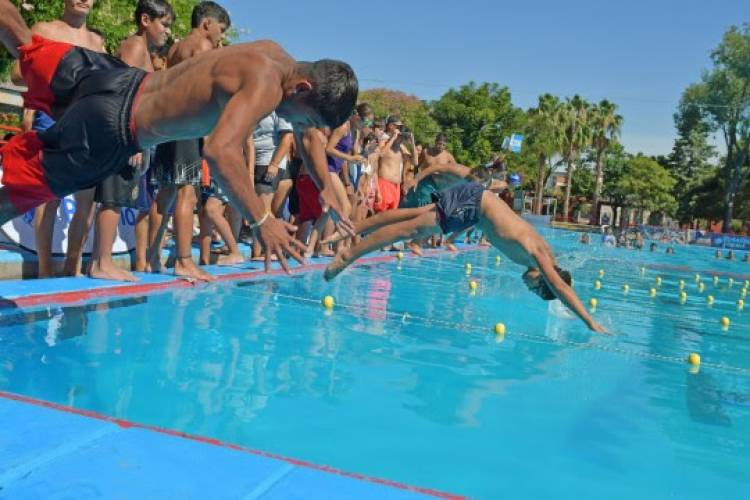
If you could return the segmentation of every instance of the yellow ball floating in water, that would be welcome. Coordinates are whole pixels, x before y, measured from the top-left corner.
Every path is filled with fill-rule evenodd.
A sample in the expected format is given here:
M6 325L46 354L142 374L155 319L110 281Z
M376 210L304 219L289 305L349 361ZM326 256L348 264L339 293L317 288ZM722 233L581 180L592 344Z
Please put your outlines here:
M693 352L688 355L687 360L688 363L694 366L696 366L700 365L701 361L700 355L697 353Z
M714 275L713 277L713 281L714 285L718 285L720 280L718 276Z
M745 288L750 288L750 280L745 280L744 285Z
M628 294L629 290L629 286L628 284L624 284L622 287L623 291L624 294Z
M698 289L701 294L705 289L705 284L701 282L700 284L699 282Z
M589 304L592 308L596 308L598 303L598 302L596 298L592 298L589 300Z
M465 266L465 271L467 275L470 275L472 271L472 265L469 263L468 262Z
M329 295L324 297L322 301L322 305L327 309L330 310L334 308L335 302L333 297Z
M661 286L662 282L662 278L660 277L656 277L655 282L657 286Z
M642 266L641 268L640 266L640 272L642 276L645 275L646 271L646 268Z
M603 278L605 275L605 271L602 269L601 268L598 272L598 276L599 278Z
M728 281L728 286L729 288L733 287L734 283L734 279L733 278L729 278Z
M742 311L744 308L745 304L744 300L740 299L738 299L736 304L739 311Z
M740 297L744 298L747 296L747 292L748 293L746 288L743 288L740 292Z
M682 290L685 288L685 281L683 280L679 280L678 286L679 284L679 289Z
M597 290L601 289L601 282L599 280L595 280L594 284L594 288Z
M398 252L397 255L397 259L399 260L403 260L404 256L404 253L402 252Z
M721 318L720 323L723 328L728 328L730 325L730 319L727 317L725 316Z
M649 291L649 296L652 297L656 297L657 293L657 290L655 288L651 288Z
M679 298L681 303L685 303L687 300L687 293L683 291L679 294Z
M502 262L502 260L501 256L496 256L495 262L497 266L498 265Z
M497 323L494 328L495 334L498 335L505 335L506 331L506 326L502 323Z
M706 298L706 301L708 305L710 305L714 304L714 300L715 300L713 296L712 295L708 295Z
M470 282L469 280L469 287L471 291L475 291L477 289L478 285L478 284L475 280L471 280Z
M694 275L694 279L696 283L700 281L701 279L701 278L700 274L695 273L697 274Z

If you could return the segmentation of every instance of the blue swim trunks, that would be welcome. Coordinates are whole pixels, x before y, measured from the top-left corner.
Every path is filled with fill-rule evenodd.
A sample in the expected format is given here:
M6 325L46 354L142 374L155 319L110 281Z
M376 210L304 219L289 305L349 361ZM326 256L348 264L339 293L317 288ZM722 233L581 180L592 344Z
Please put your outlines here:
M432 194L432 199L437 208L440 226L443 233L461 232L474 225L479 221L481 214L481 200L485 189L483 185L476 183L464 183Z

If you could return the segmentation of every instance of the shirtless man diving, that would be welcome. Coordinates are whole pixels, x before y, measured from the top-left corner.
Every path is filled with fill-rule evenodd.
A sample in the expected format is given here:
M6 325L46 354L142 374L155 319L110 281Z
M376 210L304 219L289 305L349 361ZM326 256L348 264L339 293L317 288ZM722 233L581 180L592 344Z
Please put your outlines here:
M0 0L0 40L12 56L20 58L22 74L29 87L29 102L48 111L60 104L66 107L57 124L42 134L31 132L17 136L1 149L4 185L0 190L0 222L8 220L38 204L95 184L121 167L122 162L138 151L164 142L207 136L203 153L215 177L240 212L249 219L266 251L266 268L270 267L272 253L276 255L285 271L289 269L285 253L302 262L303 245L289 234L295 228L266 211L247 176L242 147L260 119L274 110L293 124L301 155L320 190L321 205L332 213L339 229L353 236L353 225L341 208L327 174L325 146L313 132L316 127L336 128L349 118L356 103L359 85L350 65L337 61L297 62L278 45L270 41L241 44L205 53L164 71L150 74L111 60L101 61L83 49L33 36L10 0Z

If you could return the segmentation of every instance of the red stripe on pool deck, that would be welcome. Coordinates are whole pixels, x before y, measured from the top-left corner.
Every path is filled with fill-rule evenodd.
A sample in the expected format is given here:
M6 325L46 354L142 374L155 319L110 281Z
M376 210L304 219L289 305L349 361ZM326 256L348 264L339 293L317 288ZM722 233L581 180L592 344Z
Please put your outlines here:
M341 470L325 465L321 465L264 451L249 448L203 436L189 434L182 432L150 425L142 424L108 416L87 410L79 409L33 398L12 393L0 391L0 398L41 407L94 419L114 424L126 429L137 428L157 433L241 452L289 463L293 465L358 480L435 497L449 499L463 499L467 497L431 489L413 486L389 480Z
M0 398L6 399L112 423L124 428L137 428L175 437L282 461L298 466L349 478L440 498L453 499L461 499L465 497L432 489L413 486L389 480L339 470L329 466L316 464L264 451L247 448L234 444L203 436L193 435L177 431L111 417L91 411L75 408L16 394L0 391ZM94 289L35 295L8 300L9 303L0 304L0 308L37 306L44 304L56 304L75 303L98 298L144 294L174 289L192 287L193 283L180 279L162 283L125 285ZM263 276L275 276L287 274L282 269L267 272L260 270L227 274L216 277L218 281L226 281L255 278ZM385 255L361 259L353 266L394 261L398 256ZM293 269L296 272L309 272L324 269L327 264L310 264ZM429 250L424 254L429 255L444 253L440 250ZM461 248L461 252L479 249L473 246Z
M8 299L0 304L0 310L15 307L31 307L50 304L66 304L101 298L139 295L195 286L193 282L177 278L172 281L160 283L123 285L85 290L80 290L33 295L12 299ZM261 270L248 271L216 276L217 282L256 278L263 276L273 276L286 275L287 273L281 269L276 269L268 272ZM375 257L359 259L352 267L367 264L388 262L397 260L397 256L384 255ZM327 264L308 264L294 269L294 273L304 273L324 269ZM433 255L446 252L442 250L428 250L424 255ZM473 246L459 249L460 252L475 250L480 247Z

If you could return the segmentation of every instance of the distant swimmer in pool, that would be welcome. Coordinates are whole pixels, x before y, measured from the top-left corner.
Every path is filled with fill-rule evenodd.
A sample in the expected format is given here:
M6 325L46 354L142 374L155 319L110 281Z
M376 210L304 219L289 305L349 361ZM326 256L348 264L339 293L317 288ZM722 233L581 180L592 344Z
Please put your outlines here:
M323 210L330 210L339 231L353 234L353 226L337 199L328 171L324 145L314 130L319 127L337 128L351 116L358 94L358 81L349 64L332 60L298 62L272 41L245 43L206 52L161 72L148 74L107 56L33 35L10 0L0 0L0 40L11 55L19 59L22 76L28 87L26 105L56 115L58 122L44 133L29 132L15 137L0 149L3 173L0 195L0 224L42 203L95 185L122 168L134 153L166 142L207 136L202 153L220 186L251 225L266 251L267 268L274 253L288 271L287 254L303 263L300 252L305 247L290 234L296 228L272 215L255 192L247 174L243 147L259 120L274 111L293 125L301 156L320 192L319 197Z
M571 286L571 274L557 266L551 249L545 240L526 222L513 212L509 206L479 183L469 181L432 194L433 203L422 207L392 210L378 214L357 224L355 229L358 234L372 233L351 248L341 250L327 267L324 276L327 281L332 279L363 255L401 240L424 238L441 232L445 234L464 230L474 225L480 229L493 245L515 262L528 268L522 277L528 289L546 300L559 299L578 316L592 331L605 332L607 331L591 317ZM343 238L343 235L336 235L330 239Z

